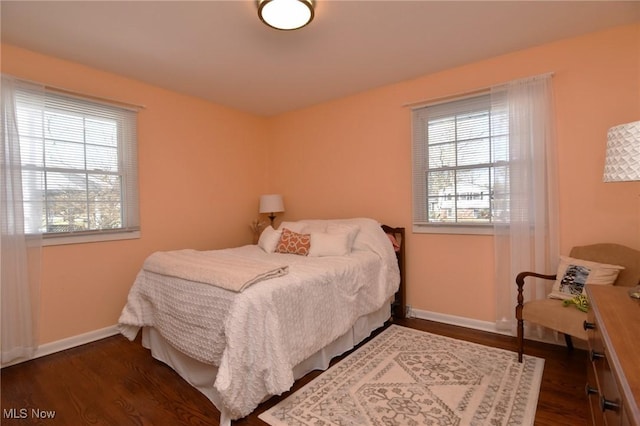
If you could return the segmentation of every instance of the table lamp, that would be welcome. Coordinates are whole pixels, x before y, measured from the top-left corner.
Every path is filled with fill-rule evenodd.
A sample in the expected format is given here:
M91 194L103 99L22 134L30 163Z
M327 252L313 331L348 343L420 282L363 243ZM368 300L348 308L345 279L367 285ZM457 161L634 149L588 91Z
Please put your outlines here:
M272 228L274 224L275 212L284 212L284 207L282 195L276 194L267 194L260 197L259 213L269 213L268 218L269 216Z

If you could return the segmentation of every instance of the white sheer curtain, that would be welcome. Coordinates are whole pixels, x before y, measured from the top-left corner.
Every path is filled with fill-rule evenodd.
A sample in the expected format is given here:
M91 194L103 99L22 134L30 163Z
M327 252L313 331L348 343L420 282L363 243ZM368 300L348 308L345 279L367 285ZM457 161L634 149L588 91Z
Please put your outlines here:
M496 298L496 329L515 333L515 311L517 291L515 277L521 271L534 271L544 273L555 273L559 254L557 185L557 176L552 79L550 74L510 82L491 89L492 111L496 117L496 121L506 123L504 118L508 117L508 143L496 143L497 157L509 159L496 168L494 188L494 231ZM525 301L545 298L548 292L547 284L539 280L528 283L525 287Z
M25 235L22 181L23 180L16 103L16 89L21 88L32 91L43 92L38 86L28 84L6 76L2 76L1 101L0 190L0 285L1 289L0 308L1 334L1 361L3 365L24 358L31 358L38 345L38 325L41 235Z

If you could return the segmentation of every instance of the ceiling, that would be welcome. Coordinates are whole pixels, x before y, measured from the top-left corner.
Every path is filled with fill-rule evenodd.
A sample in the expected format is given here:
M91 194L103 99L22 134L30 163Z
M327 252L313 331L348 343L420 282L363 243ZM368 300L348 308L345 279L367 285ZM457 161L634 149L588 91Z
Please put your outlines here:
M278 31L265 26L258 18L254 0L214 1L2 1L0 5L2 42L77 62L262 116L269 116L513 51L618 25L640 21L640 1L403 1L399 0L377 1L316 0L315 20L308 26L298 31Z

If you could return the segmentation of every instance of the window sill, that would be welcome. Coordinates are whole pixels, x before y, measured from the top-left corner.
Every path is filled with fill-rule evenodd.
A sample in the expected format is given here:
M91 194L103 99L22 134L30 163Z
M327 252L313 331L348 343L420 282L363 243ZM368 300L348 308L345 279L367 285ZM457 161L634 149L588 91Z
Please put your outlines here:
M466 226L464 225L413 225L413 233L420 234L446 234L469 235L493 235L494 231L493 226L478 225L480 226L470 225Z
M43 236L42 241L42 246L52 246L74 244L79 244L99 242L110 241L134 239L139 239L141 235L140 231L134 231L130 232L123 232L103 233L79 235L73 235L49 237Z

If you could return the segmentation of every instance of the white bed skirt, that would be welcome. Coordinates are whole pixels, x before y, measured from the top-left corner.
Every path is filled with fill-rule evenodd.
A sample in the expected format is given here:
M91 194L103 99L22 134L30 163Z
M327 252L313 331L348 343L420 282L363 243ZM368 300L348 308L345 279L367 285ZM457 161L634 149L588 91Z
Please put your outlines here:
M226 412L219 396L214 387L217 371L215 366L203 363L188 356L174 348L162 337L158 331L151 327L143 327L142 345L150 350L153 357L169 366L184 379L208 398L221 413L220 426L231 426L231 421ZM344 353L353 348L378 328L384 325L384 322L390 318L390 304L385 304L382 308L368 315L359 318L349 331L328 345L294 367L293 374L296 380L314 370L326 370L329 366L331 359Z

